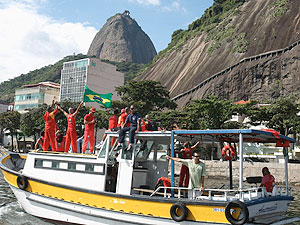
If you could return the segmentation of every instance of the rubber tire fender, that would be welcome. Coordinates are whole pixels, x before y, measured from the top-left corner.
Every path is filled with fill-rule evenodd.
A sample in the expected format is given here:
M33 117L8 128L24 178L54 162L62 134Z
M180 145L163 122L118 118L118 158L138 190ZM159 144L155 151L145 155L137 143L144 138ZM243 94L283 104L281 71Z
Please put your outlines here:
M28 186L28 181L27 177L20 175L17 177L17 184L20 189L25 190Z
M188 210L186 206L183 202L177 202L173 204L170 209L170 214L173 220L177 222L180 222L185 220L188 214ZM179 216L177 213L178 208L183 213Z
M243 202L236 200L235 201L229 202L226 206L225 211L225 215L227 219L231 224L236 225L241 225L247 223L249 219L249 211L247 207ZM245 216L243 218L239 219L234 219L230 212L232 208L239 208L241 209L241 213Z

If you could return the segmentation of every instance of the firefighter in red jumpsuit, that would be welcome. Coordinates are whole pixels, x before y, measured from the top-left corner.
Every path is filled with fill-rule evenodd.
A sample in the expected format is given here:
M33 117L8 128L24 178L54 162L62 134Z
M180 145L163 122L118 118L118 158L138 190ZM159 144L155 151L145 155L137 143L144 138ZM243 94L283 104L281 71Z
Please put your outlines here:
M83 104L83 102L82 101L74 113L74 108L69 108L69 113L66 113L59 105L58 107L64 114L67 117L68 125L66 136L65 151L65 153L68 152L71 142L72 144L72 149L73 153L77 153L77 141L76 122L76 116L78 113Z
M193 150L198 146L200 142L199 141L194 145L192 147L190 142L185 142L184 144L184 148L180 150L183 159L192 159L193 154ZM189 170L187 166L183 165L182 166L180 171L179 186L180 187L187 187L189 186ZM184 182L184 186L183 186L183 182Z
M53 99L52 104L52 105L47 108L47 110L44 115L45 127L43 149L44 151L48 151L50 145L52 149L52 151L56 151L55 139L56 135L55 137L56 126L55 117L58 111L57 107L57 105L53 111L52 110L53 106L55 105L55 101Z
M90 149L90 153L92 154L94 149L95 143L95 136L94 132L95 122L95 118L94 114L96 111L96 110L93 106L90 110L89 114L85 115L84 120L85 128L84 135L84 139L82 148L82 152L85 153L88 143L88 142L90 143L89 147Z

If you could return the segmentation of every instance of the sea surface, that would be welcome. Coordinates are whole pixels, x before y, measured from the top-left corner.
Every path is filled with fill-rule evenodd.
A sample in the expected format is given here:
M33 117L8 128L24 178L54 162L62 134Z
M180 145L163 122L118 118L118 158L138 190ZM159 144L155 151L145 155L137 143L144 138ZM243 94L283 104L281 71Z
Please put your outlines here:
M0 225L53 225L53 223L45 221L30 215L24 212L24 211L19 204L13 193L5 181L3 177L2 173L0 173ZM289 216L300 216L300 186L295 186L297 187L293 187L295 200L291 204L288 213ZM210 179L206 181L206 186L209 188L214 188L222 186L223 183L227 183L227 181L214 179ZM294 223L292 224L300 224L300 223Z

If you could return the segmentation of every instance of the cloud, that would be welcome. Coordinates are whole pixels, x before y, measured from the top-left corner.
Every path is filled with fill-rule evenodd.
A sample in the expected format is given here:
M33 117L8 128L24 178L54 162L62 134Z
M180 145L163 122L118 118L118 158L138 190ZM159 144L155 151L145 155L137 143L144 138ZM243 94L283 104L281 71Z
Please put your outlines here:
M164 0L166 1L158 0L127 0L132 3L135 2L136 2L142 5L150 5L154 6L159 7L159 9L165 12L179 11L183 11L185 14L187 11L182 5L180 2L182 0Z
M160 0L136 0L139 4L152 5L157 6L161 4ZM128 1L132 1L134 0L130 0Z
M187 13L187 11L181 4L179 0L177 1L173 1L169 4L163 6L162 9L164 11L170 12L173 11L184 11L182 12Z
M0 59L1 63L0 74L0 80L1 82L47 65L52 64L66 56L75 53L87 53L90 44L97 31L95 28L83 23L69 23L55 20L51 18L38 13L38 3L42 3L46 0L27 0L15 2L15 1L0 0L0 44Z

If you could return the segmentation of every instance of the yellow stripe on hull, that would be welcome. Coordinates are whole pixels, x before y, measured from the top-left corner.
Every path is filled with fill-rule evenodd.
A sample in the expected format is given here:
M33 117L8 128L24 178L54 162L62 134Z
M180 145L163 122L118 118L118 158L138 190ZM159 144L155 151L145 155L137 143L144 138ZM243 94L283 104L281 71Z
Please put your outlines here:
M31 180L27 180L29 184L26 191L52 198L83 205L110 210L135 214L140 214L148 216L167 218L171 219L170 212L170 208L174 203L150 201L137 199L124 198L91 193L59 187ZM225 207L221 206L192 205L186 204L189 211L187 220L220 223L228 223L224 213ZM18 177L14 174L2 170L3 173L6 180L9 184L18 188L16 180Z

